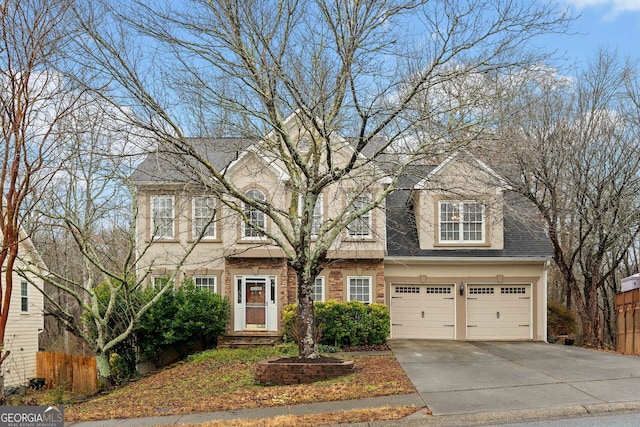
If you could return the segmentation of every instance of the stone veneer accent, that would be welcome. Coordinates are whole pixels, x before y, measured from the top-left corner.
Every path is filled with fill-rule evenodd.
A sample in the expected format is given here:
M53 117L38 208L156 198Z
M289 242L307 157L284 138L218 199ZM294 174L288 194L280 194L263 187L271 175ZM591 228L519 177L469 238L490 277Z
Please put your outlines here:
M255 375L255 382L262 385L286 385L311 383L336 377L348 374L353 372L354 366L353 361L345 360L334 363L284 363L278 362L274 363L279 358L272 358L258 362Z

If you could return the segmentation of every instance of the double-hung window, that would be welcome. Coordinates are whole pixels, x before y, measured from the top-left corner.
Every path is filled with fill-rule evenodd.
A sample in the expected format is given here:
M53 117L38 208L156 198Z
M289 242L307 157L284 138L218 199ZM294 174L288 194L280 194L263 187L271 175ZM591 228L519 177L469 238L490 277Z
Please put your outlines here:
M28 284L26 281L22 281L20 289L21 293L21 312L26 313L29 311L29 293Z
M248 219L243 225L243 231L242 238L263 238L263 234L260 229L266 229L266 221L265 214L258 209L247 204L244 204L244 213ZM260 190L252 189L245 193L246 197L263 203L266 199L264 194Z
M440 242L449 243L483 243L485 239L484 232L485 228L484 219L484 207L482 203L474 201L439 201L439 238Z
M215 216L216 210L216 198L212 196L200 196L192 198L192 231L194 239L201 238L205 240L216 238Z
M315 302L320 302L324 301L324 276L319 276L315 278L312 289L312 300Z
M215 294L216 290L216 276L194 276L193 278L194 284L196 288L205 289L210 291Z
M172 239L175 237L174 220L174 196L161 195L163 196L155 196L151 197L151 223L152 235L154 239Z
M319 194L317 198L315 203L312 217L311 234L313 237L317 236L323 221L323 195ZM299 216L303 215L302 214L303 206L303 199L300 195L298 204L299 208Z
M353 220L347 227L348 236L354 238L371 238L372 218L372 212L369 210ZM352 203L350 210L351 213L357 212L367 206L371 203L371 197L367 194L362 194L355 198Z
M372 303L372 294L371 277L367 276L363 277L348 277L348 301L359 301L365 303Z

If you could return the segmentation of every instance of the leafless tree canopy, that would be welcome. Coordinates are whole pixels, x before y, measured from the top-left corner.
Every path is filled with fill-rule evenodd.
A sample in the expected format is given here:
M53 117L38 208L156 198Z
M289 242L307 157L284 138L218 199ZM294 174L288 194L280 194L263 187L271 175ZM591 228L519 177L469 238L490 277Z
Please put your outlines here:
M640 232L640 155L637 142L640 135L637 73L633 64L623 62L613 54L601 52L588 67L573 79L538 72L534 75L526 75L515 85L519 94L516 104L509 104L510 125L502 127L501 150L509 155L505 162L515 167L511 176L512 186L535 204L547 228L558 269L569 290L582 324L584 343L601 348L604 342L603 313L608 311L602 306L606 282L614 282L618 267L634 246Z
M565 30L567 15L551 3L507 0L375 1L220 1L99 3L90 1L76 9L86 32L83 60L96 70L94 85L106 99L114 101L137 127L157 135L158 149L175 153L176 164L197 165L201 184L229 200L228 206L242 216L242 204L262 211L275 225L276 232L259 229L282 248L298 277L299 317L304 319L300 352L303 357L316 357L310 287L326 251L341 232L356 218L378 207L394 186L405 165L435 154L443 154L477 136L483 117L478 107L485 101L468 93L463 86L509 69L526 67L544 58L544 54L528 52L525 42L540 34ZM294 196L289 207L274 206L267 200L250 199L189 142L188 136L234 136L260 140L260 156L279 162L290 178ZM349 179L360 184L354 191L346 192L347 202L342 213L322 226L315 245L311 245L311 220L316 200L324 189ZM390 183L368 203L352 209L360 193L379 184L384 176ZM344 145L335 143L337 134L347 136L351 152L344 158ZM301 119L295 131L284 122L294 112ZM298 145L300 135L306 137L304 149Z

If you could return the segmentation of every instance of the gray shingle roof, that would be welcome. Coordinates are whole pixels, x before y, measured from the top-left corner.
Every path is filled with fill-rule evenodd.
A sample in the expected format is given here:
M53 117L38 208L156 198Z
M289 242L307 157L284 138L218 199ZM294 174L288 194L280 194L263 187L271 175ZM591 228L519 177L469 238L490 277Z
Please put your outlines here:
M510 258L550 258L552 254L550 245L543 229L537 219L533 206L522 198L511 192L505 193L504 232L504 246L503 250L489 249L434 249L426 250L420 249L415 215L412 207L408 202L411 191L416 183L420 181L433 167L424 167L420 174L402 177L397 184L400 189L390 194L387 200L387 244L388 256L413 257L464 258L503 257Z
M141 163L131 177L136 184L147 183L187 182L193 178L194 173L203 168L188 156L180 153L175 149L162 147L155 152L148 155ZM238 157L240 153L256 140L241 138L191 138L187 141L195 150L206 158L216 170L222 170Z

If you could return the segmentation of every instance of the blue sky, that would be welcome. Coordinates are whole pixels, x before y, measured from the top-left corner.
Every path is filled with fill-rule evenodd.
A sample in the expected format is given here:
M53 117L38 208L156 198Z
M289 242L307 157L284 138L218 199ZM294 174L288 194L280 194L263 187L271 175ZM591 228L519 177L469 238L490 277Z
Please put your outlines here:
M573 24L571 32L577 34L546 37L540 41L547 48L554 48L558 50L558 54L563 54L577 62L578 66L582 65L595 55L599 48L617 49L620 55L624 57L629 56L640 61L640 0L556 0L560 4L567 5L576 15L580 15Z

